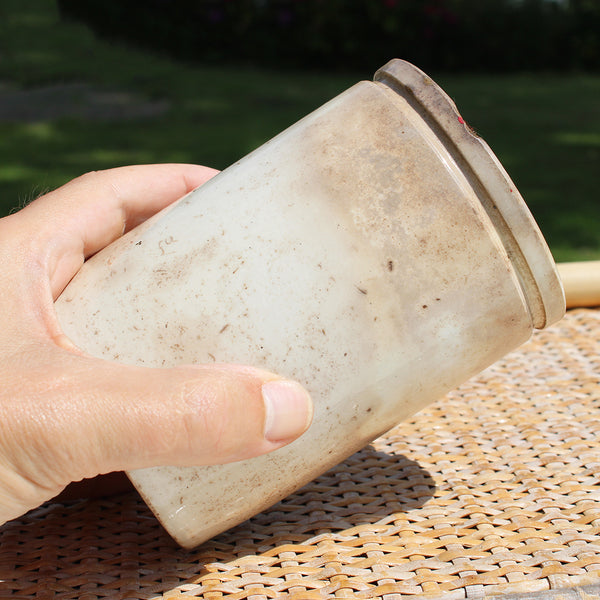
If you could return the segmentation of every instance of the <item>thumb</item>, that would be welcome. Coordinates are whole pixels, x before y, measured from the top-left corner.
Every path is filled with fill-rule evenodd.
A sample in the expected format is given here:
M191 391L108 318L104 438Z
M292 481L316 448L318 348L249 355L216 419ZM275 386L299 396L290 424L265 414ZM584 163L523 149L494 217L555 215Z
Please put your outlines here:
M98 458L105 467L127 469L163 465L207 465L237 461L272 451L292 441L306 430L312 418L312 405L309 395L299 384L256 369L231 365L217 365L156 370L126 367L118 369L118 377L106 383L106 389L100 390L105 400L88 408L95 413L89 425L104 442L100 446L102 454ZM120 463L107 465L107 461Z
M115 470L129 470L154 466L175 465L179 466L219 464L241 460L272 451L292 441L306 430L312 419L312 403L308 394L300 384L257 369L232 365L192 366L169 369L151 369L102 363L104 373L98 373L98 365L85 373L82 383L87 394L80 396L82 405L78 411L86 417L81 429L81 446L86 448L88 476ZM72 418L58 426L72 431Z
M312 403L307 392L297 383L257 369L232 365L195 366L158 369L121 365L60 350L60 360L37 360L29 362L27 390L21 388L18 394L7 394L4 398L20 398L7 412L13 423L0 423L0 463L11 465L12 481L24 483L11 489L25 508L31 508L52 497L71 482L109 472L167 465L179 466L216 464L242 460L274 450L292 441L307 429L312 417Z

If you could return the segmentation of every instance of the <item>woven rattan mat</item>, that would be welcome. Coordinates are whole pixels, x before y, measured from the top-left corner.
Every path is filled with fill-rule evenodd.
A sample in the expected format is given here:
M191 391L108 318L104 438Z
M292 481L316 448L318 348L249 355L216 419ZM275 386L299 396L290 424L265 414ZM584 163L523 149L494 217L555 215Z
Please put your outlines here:
M600 311L577 310L477 377L276 506L191 552L177 548L134 492L107 500L47 505L0 529L0 599L182 599L194 597L240 599L288 598L299 599L343 597L396 599L406 595L450 599L546 591L549 598L598 597L600 566Z

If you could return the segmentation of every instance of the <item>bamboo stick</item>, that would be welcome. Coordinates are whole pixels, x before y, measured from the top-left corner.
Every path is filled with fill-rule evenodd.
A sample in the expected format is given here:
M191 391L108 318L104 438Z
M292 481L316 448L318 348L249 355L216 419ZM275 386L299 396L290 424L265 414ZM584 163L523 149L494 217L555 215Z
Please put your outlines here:
M557 265L560 277L562 281L565 290L566 302L567 308L600 306L600 260L596 261L589 261L561 263Z

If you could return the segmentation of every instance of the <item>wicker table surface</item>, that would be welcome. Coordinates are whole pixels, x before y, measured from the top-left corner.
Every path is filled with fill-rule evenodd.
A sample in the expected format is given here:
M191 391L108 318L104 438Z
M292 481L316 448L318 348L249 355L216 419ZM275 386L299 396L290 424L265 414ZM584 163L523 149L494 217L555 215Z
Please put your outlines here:
M318 599L335 597L396 599L409 595L447 600L521 594L561 599L600 597L600 351L600 310L575 310L547 331L537 332L530 342L460 388L396 428L292 496L249 521L189 552L178 548L162 530L135 492L105 500L46 505L0 528L0 599L109 599L264 598Z

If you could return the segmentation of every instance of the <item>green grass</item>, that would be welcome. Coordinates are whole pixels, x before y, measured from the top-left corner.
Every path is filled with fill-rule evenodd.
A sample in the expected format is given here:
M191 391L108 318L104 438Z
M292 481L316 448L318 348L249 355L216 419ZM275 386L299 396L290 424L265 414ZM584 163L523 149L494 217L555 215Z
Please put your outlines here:
M83 25L61 22L52 0L3 0L0 6L0 81L22 88L33 88L54 83L86 82L102 88L127 90L150 100L165 99L171 108L163 115L150 119L130 119L119 121L66 118L33 122L0 122L0 214L5 214L32 198L84 172L126 164L174 161L194 162L224 168L360 78L369 78L371 73L308 73L232 67L202 67L180 64L158 56L96 39ZM600 157L600 77L581 75L434 76L455 100L467 122L484 137L507 168L531 208L558 260L600 258L600 203L598 192Z
M600 259L600 77L588 75L514 75L498 77L459 77L447 80L442 77L439 82L453 95L466 119L493 148L528 203L558 260Z

